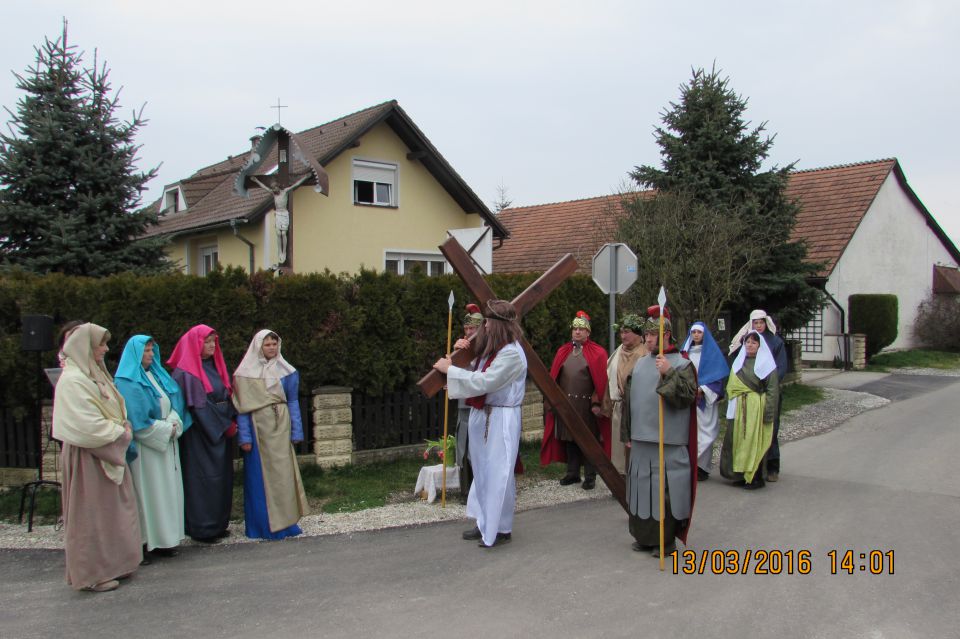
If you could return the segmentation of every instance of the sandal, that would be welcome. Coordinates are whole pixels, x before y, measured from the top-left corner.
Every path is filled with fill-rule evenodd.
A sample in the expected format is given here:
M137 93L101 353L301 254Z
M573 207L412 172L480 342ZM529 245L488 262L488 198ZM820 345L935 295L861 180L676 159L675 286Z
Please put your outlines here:
M90 587L85 588L83 589L87 591L98 592L107 592L115 590L120 586L119 581L114 579L102 582Z

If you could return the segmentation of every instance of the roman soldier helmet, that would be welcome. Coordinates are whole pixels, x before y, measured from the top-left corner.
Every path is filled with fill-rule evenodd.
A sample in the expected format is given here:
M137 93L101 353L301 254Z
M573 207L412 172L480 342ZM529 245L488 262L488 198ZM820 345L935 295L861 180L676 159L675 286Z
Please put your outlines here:
M586 330L591 331L590 318L588 314L581 310L577 311L576 315L571 324L571 328L581 328Z
M463 319L464 326L475 326L479 327L483 322L484 318L478 305L471 303L466 305L466 310L467 312Z
M661 307L657 305L648 306L647 313L647 319L644 328L644 332L659 332L659 320L661 313ZM672 335L672 324L670 318L669 307L663 312L664 320L664 331L670 331Z

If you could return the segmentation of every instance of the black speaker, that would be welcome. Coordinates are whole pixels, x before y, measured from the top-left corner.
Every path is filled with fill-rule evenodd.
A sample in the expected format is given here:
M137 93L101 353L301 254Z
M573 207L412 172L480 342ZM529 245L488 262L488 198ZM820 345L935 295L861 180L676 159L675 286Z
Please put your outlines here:
M22 318L22 343L21 347L23 351L48 351L54 349L54 342L53 331L54 327L53 318L47 315L24 315Z

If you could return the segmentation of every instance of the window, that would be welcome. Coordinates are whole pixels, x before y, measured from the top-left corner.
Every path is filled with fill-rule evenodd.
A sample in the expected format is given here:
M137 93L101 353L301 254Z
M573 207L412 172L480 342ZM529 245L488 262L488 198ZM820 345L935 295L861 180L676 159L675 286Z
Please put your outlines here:
M218 246L208 246L206 247L200 247L199 251L200 255L200 275L205 276L216 269L219 261Z
M161 214L178 212L186 209L186 203L181 194L179 186L165 189L161 203Z
M354 159L353 166L354 200L355 204L365 204L381 206L397 206L396 188L397 180L397 165L393 164Z
M798 330L788 333L787 337L791 339L796 339L802 342L802 351L809 353L823 353L823 308L821 308L813 317L809 322Z
M385 259L385 271L400 275L407 274L417 270L431 277L440 275L449 272L446 261L438 254L387 252Z

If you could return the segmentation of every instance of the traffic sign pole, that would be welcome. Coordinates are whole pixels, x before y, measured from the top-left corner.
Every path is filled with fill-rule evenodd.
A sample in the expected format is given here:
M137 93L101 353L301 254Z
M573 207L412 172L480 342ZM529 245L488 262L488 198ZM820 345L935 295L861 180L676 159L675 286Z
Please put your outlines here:
M615 305L617 285L616 252L616 245L610 252L610 276L611 280L610 284L609 303L609 354L612 355L615 349L615 333L614 329L615 319Z

